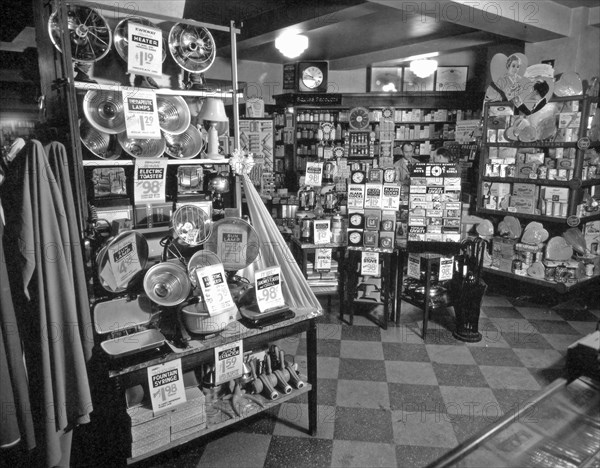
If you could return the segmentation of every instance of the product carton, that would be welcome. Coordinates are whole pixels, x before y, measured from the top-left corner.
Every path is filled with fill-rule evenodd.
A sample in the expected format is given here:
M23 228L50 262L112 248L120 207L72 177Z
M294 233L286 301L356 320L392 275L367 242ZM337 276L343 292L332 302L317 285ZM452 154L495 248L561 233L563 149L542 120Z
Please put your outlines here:
M534 214L535 210L536 199L523 197L511 196L509 203L509 211L512 212Z
M512 196L533 199L537 199L538 193L538 186L533 184L523 183L514 183L512 190Z
M569 193L569 188L567 187L541 186L541 197L546 200L556 201L561 202L567 202Z

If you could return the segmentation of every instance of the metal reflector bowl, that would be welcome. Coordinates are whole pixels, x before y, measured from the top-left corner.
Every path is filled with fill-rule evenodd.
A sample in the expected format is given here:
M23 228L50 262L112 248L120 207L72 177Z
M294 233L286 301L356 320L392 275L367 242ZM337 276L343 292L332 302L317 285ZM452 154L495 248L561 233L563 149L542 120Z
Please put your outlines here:
M84 114L89 123L99 131L111 134L123 133L126 129L126 124L122 96L121 92L104 90L90 90L85 95L83 101L83 108Z
M149 139L127 138L126 132L118 134L118 140L123 149L132 156L136 158L158 158L162 156L165 150L165 143L164 139Z
M183 302L189 294L191 289L191 285L186 270L177 263L169 261L156 264L147 271L144 280L144 289L149 298L156 303L162 306L175 306Z
M159 96L157 98L157 109L159 120L159 127L165 132L173 134L181 134L187 130L191 121L191 115L190 110L184 98L180 96Z
M198 287L197 277L196 270L203 267L220 264L221 262L218 256L212 252L204 250L200 250L194 253L188 262L187 268L188 270L188 275L193 286Z
M260 241L256 232L252 225L240 218L232 218L222 219L214 223L211 235L203 248L214 253L221 259L225 271L237 271L245 268L255 261L260 252Z
M150 27L157 28L159 27L147 19L142 17L131 16L119 22L115 28L114 33L114 45L120 57L127 62L128 60L128 30L129 24L134 23ZM162 48L162 61L164 62L166 55L166 41L163 39Z
M92 63L99 60L108 54L112 43L112 32L103 16L93 9L85 6L75 5L67 5L67 26L69 35L71 52L73 60L85 63ZM48 29L51 40L56 48L62 53L61 27L57 12L57 10L50 15L48 23Z
M118 159L122 152L122 147L120 146L116 135L102 132L92 127L89 123L82 119L79 128L81 141L86 148L96 156L103 159L111 160Z
M198 155L205 145L205 143L201 133L195 126L190 125L185 132L178 135L174 135L169 133L163 133L166 144L166 153L173 158L182 159L186 159L193 158Z
M204 72L210 68L214 61L216 56L216 46L212 35L207 28L199 26L194 26L181 23L177 23L171 28L168 39L169 50L176 63L183 69L192 73L200 73Z
M199 207L194 205L183 205L176 210L172 217L171 225L174 232L174 237L178 238L180 241L189 246L197 246L206 242L211 235L212 229L212 221L206 212Z

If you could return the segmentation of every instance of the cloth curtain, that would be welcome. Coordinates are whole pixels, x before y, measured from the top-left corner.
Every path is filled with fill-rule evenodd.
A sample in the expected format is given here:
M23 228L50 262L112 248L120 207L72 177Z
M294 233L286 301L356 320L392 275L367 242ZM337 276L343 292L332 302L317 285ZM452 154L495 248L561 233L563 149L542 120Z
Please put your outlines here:
M72 238L68 217L60 187L48 161L44 148L39 141L31 139L10 164L2 190L2 201L6 217L5 236L5 248L8 253L7 260L17 320L23 343L29 384L29 394L37 442L45 457L44 463L48 466L68 465L72 427L88 421L93 407L86 366L86 348L81 337L92 323L80 323L78 289L74 283L74 275L79 275L73 267L72 245L79 245L79 236Z

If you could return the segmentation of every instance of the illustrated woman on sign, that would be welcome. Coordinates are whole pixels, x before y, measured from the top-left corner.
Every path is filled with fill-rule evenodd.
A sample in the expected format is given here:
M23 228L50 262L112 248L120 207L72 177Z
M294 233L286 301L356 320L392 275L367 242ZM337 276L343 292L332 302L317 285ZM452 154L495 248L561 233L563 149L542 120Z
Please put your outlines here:
M518 95L520 87L520 82L521 76L519 75L519 71L522 65L521 60L516 54L512 54L507 58L506 65L506 71L504 75L498 79L497 85L504 94L506 98L505 100L511 100Z

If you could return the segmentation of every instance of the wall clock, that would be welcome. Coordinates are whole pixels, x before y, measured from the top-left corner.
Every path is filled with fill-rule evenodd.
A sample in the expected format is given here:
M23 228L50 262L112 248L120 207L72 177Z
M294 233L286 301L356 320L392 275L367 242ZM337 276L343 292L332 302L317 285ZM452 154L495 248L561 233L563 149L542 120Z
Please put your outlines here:
M364 130L368 127L369 123L369 113L367 108L361 107L355 107L349 111L349 121L350 127L356 130Z
M361 184L366 182L366 173L363 171L353 171L351 174L351 179L352 183L357 184Z
M328 66L328 62L324 61L307 61L305 62L298 62L297 67L298 91L303 92L327 92Z

